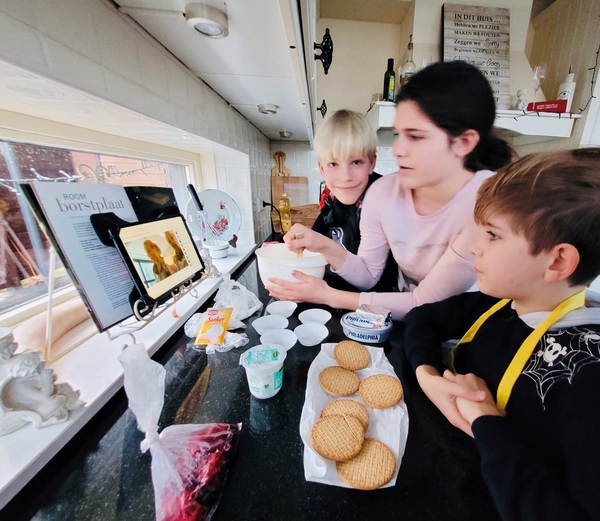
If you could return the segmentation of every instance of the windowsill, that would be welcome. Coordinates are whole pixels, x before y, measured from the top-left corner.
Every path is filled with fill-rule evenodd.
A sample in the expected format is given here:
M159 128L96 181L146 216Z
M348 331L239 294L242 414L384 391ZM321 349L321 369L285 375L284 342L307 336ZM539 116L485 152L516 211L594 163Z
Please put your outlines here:
M63 423L37 429L30 424L13 433L0 438L0 461L4 462L0 468L0 509L56 454L108 401L123 385L123 372L117 358L125 345L132 342L131 335L123 335L111 341L105 333L95 335L50 365L57 375L57 382L65 382L81 392L81 398L86 404L70 414L69 420ZM179 318L175 320L170 310L166 310L140 330L135 332L136 341L145 345L151 357L216 290L222 281L220 277L205 280L197 286L198 298L186 293L177 301L176 308ZM232 273L254 252L255 244L241 244L234 250L230 248L228 258L214 260L215 264L222 273ZM117 333L119 326L111 329L112 336Z

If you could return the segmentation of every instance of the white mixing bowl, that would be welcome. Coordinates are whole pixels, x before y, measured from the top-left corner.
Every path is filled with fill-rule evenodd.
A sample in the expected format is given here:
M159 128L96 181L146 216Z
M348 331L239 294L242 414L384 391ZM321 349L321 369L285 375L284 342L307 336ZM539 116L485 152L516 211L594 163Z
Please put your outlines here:
M297 257L296 253L291 252L284 243L266 246L258 249L255 251L257 257L259 273L264 286L270 283L267 279L272 277L293 282L300 282L295 278L291 274L292 270L297 270L312 276L323 278L327 262L321 254L305 250L302 257Z

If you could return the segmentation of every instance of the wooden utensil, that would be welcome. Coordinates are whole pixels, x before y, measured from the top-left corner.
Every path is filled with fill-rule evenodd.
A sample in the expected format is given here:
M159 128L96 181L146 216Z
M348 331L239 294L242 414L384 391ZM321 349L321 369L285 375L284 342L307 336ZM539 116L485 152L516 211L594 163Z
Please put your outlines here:
M304 238L304 234L301 233L294 236L294 239L300 239ZM296 254L297 258L303 258L303 252L304 250L301 251Z
M272 175L276 177L286 176L290 176L290 171L285 165L286 153L279 151L273 154L274 160L275 158L276 166L271 169Z

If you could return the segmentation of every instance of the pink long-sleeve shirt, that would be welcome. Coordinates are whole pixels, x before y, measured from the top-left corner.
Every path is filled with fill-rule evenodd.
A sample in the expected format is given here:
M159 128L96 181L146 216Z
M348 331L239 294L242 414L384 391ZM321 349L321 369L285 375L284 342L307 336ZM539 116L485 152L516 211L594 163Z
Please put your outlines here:
M338 274L358 288L370 289L381 276L390 249L399 267L398 286L401 292L379 293L360 293L359 304L373 304L391 309L393 318L400 321L414 307L431 302L435 302L468 290L476 281L470 248L474 227L473 212L477 191L482 182L495 173L484 169L476 173L454 198L435 213L423 216L416 213L411 191L403 189L398 175L388 175L374 182L365 195L360 222L361 240L357 255L348 253L344 264L337 270Z

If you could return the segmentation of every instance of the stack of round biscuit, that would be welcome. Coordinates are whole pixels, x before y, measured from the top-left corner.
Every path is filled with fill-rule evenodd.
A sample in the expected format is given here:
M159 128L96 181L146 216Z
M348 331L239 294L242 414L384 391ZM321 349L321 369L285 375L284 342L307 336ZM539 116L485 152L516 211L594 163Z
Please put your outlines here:
M377 440L364 437L369 425L369 415L366 408L358 401L346 399L332 401L323 410L320 418L311 429L311 441L314 450L324 458L336 461L336 468L341 479L354 488L369 490L381 487L392 479L396 466L394 454L386 445ZM319 374L319 384L328 394L339 397L352 395L359 391L360 397L366 404L374 408L385 408L395 406L402 398L402 387L398 379L389 375L374 375L361 381L355 371L368 367L371 360L369 352L362 344L349 340L345 340L335 345L333 356L340 366L332 366L325 369Z

